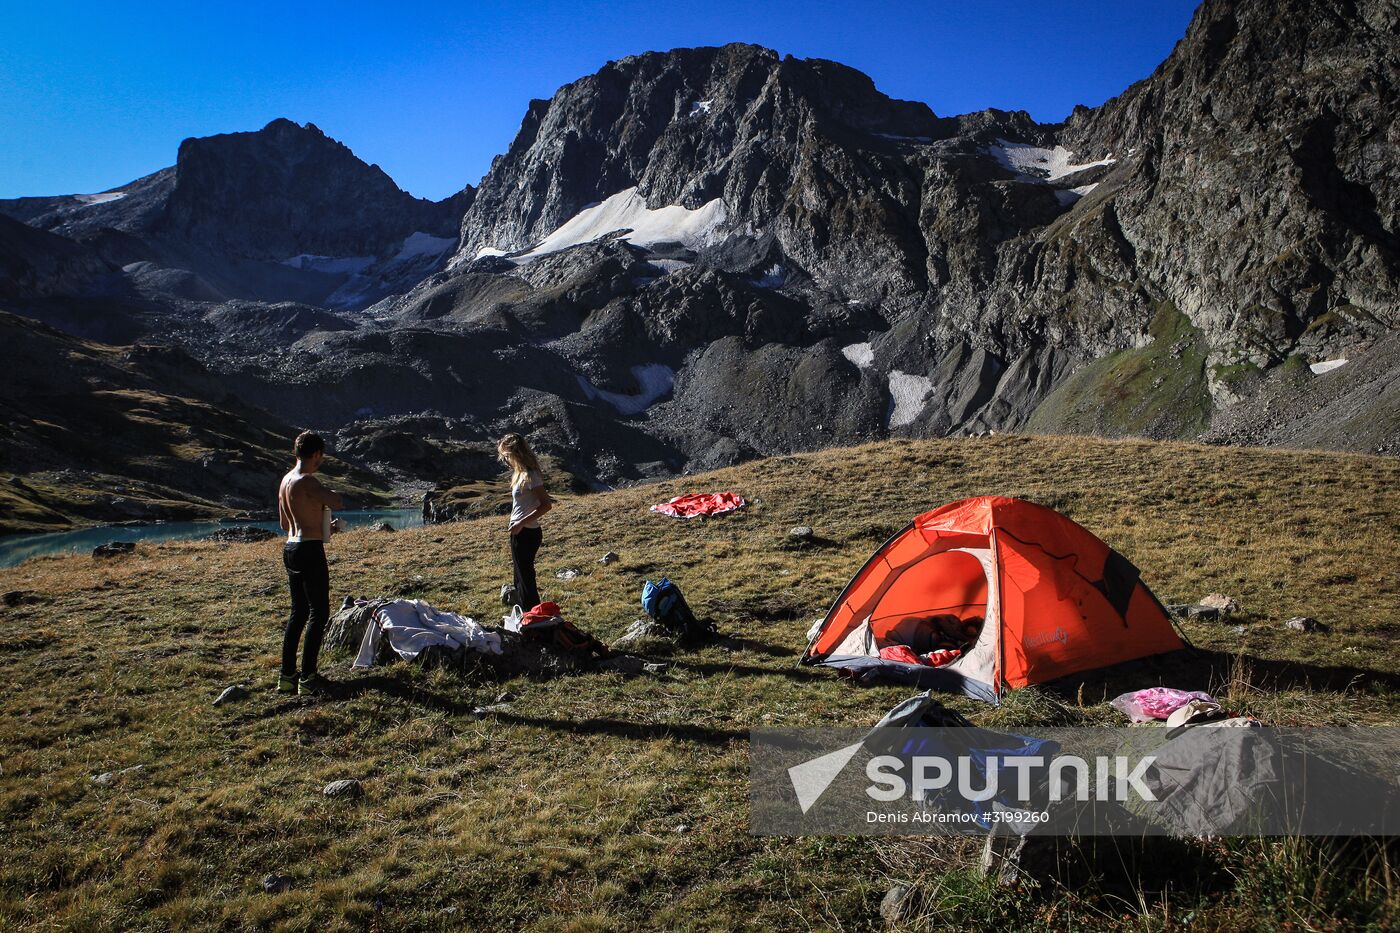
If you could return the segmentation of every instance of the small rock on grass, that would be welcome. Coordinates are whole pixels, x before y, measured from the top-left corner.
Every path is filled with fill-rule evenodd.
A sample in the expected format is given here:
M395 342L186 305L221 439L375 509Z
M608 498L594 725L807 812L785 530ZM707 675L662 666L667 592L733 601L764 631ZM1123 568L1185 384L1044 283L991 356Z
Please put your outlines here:
M633 622L624 634L612 642L615 647L631 643L649 637L673 637L669 632L657 623L647 619L640 619Z
M579 576L580 571L574 568L564 568L555 573L556 578L563 580L568 580Z
M1295 617L1287 620L1284 624L1287 629L1302 632L1326 632L1330 630L1330 627L1314 618L1310 617Z
M292 884L292 879L288 876L277 873L271 873L263 877L261 882L264 892L272 894L283 893L291 888Z
M814 528L804 525L791 528L789 533L790 537L798 541L810 541L814 535Z
M125 775L142 771L145 769L145 765L137 765L118 770L106 772L93 776L92 781L102 786L109 786Z
M880 915L889 924L893 925L904 919L912 899L913 889L909 884L895 884L885 894L880 905Z
M350 779L342 779L328 783L323 789L323 795L329 798L352 799L360 797L363 792L362 786L358 780Z
M1221 615L1229 615L1239 612L1241 606L1235 598L1219 593L1211 593L1200 600L1200 605L1218 610Z
M248 691L245 685L240 683L226 687L213 702L213 706L219 706L246 698L248 695Z
M619 555L615 552L609 551L598 560L598 563L606 565L613 563L619 560Z

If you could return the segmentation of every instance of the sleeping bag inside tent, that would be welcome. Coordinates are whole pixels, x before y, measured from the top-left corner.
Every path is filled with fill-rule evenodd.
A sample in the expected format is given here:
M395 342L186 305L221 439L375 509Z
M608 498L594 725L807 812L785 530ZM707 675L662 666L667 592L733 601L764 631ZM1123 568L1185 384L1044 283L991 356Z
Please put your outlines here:
M1054 510L1019 499L989 496L953 502L919 516L882 546L854 576L826 617L813 628L802 663L830 665L853 675L876 676L995 701L1003 691L1185 647L1161 604L1140 580L1137 568L1089 531Z

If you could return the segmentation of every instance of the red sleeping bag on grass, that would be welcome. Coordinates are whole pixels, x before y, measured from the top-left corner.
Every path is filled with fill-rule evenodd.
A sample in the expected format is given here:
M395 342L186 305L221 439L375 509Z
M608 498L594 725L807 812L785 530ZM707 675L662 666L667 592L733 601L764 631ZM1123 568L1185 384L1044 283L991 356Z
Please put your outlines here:
M744 499L735 492L720 492L708 494L685 494L651 507L651 511L679 518L720 515L741 508L746 504Z

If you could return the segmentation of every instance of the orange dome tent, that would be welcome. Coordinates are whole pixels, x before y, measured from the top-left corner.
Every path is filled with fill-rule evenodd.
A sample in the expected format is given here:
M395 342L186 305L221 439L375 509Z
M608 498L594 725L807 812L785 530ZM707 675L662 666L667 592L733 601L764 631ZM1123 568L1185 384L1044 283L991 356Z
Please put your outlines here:
M1160 603L1140 579L1137 568L1092 533L1054 510L1018 499L986 495L951 503L922 515L884 544L854 576L825 618L814 627L801 663L830 665L855 674L883 674L895 679L996 701L1005 690L1185 647ZM962 655L943 667L881 659L879 650L904 645L917 653L951 633L963 635Z

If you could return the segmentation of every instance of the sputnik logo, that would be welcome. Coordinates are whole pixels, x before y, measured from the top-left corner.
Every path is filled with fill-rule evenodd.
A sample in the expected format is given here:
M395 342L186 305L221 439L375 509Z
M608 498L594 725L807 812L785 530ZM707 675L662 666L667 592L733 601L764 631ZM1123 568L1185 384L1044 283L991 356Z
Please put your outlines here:
M807 813L863 745L859 742L788 768L788 774L803 814Z

